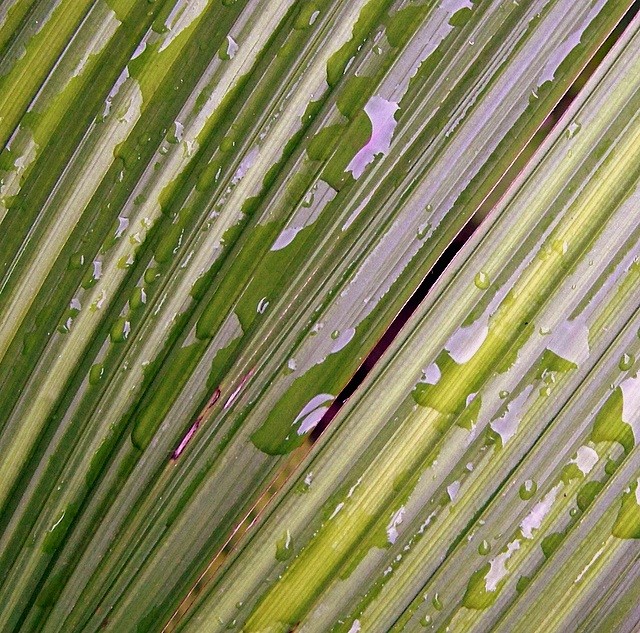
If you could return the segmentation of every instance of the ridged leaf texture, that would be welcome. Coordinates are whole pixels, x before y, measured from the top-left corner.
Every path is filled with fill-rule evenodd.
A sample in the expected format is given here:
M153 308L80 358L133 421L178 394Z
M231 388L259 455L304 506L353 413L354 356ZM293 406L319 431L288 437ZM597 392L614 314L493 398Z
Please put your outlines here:
M638 487L637 285L640 70L639 19L632 20L533 157L530 141L632 5L629 0L312 0L3 0L0 17L0 631L272 631L505 630L622 630L632 622L640 526ZM348 403L317 439L331 406L402 308L459 234L480 224ZM514 166L526 165L485 220L479 214L513 178ZM235 531L261 509L257 523L220 555Z

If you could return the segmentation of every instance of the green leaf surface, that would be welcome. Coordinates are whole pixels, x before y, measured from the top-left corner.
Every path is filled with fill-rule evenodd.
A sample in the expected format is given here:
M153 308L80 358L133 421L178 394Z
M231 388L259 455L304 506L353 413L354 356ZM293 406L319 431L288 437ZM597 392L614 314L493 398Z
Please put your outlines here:
M7 631L159 631L270 483L290 467L319 421L405 303L462 228L470 221L631 4L629 0L533 0L529 2L450 0L273 0L7 0L0 4L0 480L0 628ZM637 232L631 191L637 175L636 76L631 60L636 43L629 34L601 68L557 131L428 299L409 329L308 459L326 471L326 484L312 483L307 495L283 496L262 530L223 575L213 596L186 625L212 630L236 620L252 630L284 630L311 614L317 630L353 628L355 620L414 626L414 599L428 582L441 583L434 564L455 559L470 521L492 504L494 489L526 456L536 467L550 458L537 443L555 415L560 421L589 376L615 386L594 417L591 441L605 456L614 442L627 470L635 457L634 423L624 417L624 384L639 352L628 342L623 363L603 380L609 346L624 338L635 307ZM531 504L559 478L583 508L602 532L635 539L635 499L616 476L581 489L572 481L577 438L563 449L564 471L541 478ZM423 511L434 490L440 535L427 545L420 537L388 579L385 570ZM477 487L477 500L458 513L442 496L451 485ZM500 434L515 403L532 420L530 434ZM463 448L479 460L475 472L448 482ZM582 336L587 327L589 357L559 341L545 348L545 337ZM438 617L483 622L485 617L448 602ZM535 568L528 591L536 602L549 600ZM529 607L513 602L499 611L507 626ZM419 472L432 467L439 478L417 496ZM466 602L489 607L494 597L471 591ZM543 547L564 551L564 540L554 536ZM440 380L415 380L422 367ZM610 501L614 496L623 505L615 518ZM341 534L340 546L323 546ZM585 595L594 598L585 574Z
M484 229L466 245L421 309L315 448L262 525L232 560L181 630L221 630L231 623L244 631L327 630L433 630L573 631L589 619L602 590L623 566L632 566L637 557L638 500L637 408L638 302L638 162L640 123L638 119L640 22L637 18L495 211ZM289 559L281 562L276 549L284 533L292 544ZM478 270L492 282L477 286Z

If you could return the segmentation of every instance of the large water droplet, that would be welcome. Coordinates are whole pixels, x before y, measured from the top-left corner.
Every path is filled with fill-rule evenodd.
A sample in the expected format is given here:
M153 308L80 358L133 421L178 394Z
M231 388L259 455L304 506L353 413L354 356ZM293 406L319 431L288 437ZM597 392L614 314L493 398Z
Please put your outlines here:
M630 370L633 366L635 362L635 358L633 354L624 353L621 358L619 362L619 366L620 370L625 371Z
M529 479L524 482L520 487L519 491L519 495L522 500L528 500L532 498L535 494L537 490L537 485L535 481Z
M481 271L476 274L474 279L474 283L476 287L483 290L489 287L490 283L490 279L487 273L483 271Z
M102 378L104 373L104 366L100 363L92 365L90 369L89 376L89 383L92 385L98 384Z

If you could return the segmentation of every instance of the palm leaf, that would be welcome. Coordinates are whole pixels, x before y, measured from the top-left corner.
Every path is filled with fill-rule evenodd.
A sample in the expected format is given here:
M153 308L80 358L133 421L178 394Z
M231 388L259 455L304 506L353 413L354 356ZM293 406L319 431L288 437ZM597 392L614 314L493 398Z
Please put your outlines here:
M245 630L288 630L298 622L312 630L416 630L421 626L459 630L574 630L588 619L604 585L614 587L636 561L640 514L635 494L640 465L636 453L638 319L637 285L638 271L638 124L640 21L636 20L495 211L487 227L467 245L409 326L316 446L267 519L220 578L185 630L216 630L234 621ZM493 282L478 285L478 270Z
M473 558L460 547L469 524L496 496L495 479L527 462L540 469L553 445L536 442L560 420L575 433L575 415L564 411L592 374L604 385L624 380L601 369L635 309L632 266L619 291L600 297L608 268L627 265L636 245L631 192L635 180L633 25L596 73L564 121L426 301L424 308L307 458L309 434L418 285L488 196L499 189L510 166L631 4L621 0L502 2L251 2L15 0L0 5L1 159L0 328L0 525L0 622L7 631L160 630L270 482L306 459L298 481L303 488L309 464L320 459L331 483L301 503L290 482L268 510L266 523L226 569L188 627L247 622L246 627L286 627L311 614L318 630L329 628L348 612L385 629L423 615L413 599L429 582L436 586ZM416 477L415 468L441 446L452 452L438 477L457 473L456 452L469 447L451 420L509 412L541 370L541 362L555 378L543 402L526 401L540 429L469 478L480 504L452 514L442 539L415 547L388 583L389 547L368 555L379 534L416 520L427 510L426 496L399 510ZM529 326L541 314L550 330L593 294L591 353L584 364L543 353ZM340 512L312 539L318 508L333 506L361 474L378 470L380 482L359 486L350 504L373 504L349 525L343 551L321 545L352 514ZM463 350L475 315L497 309L486 340L469 362L459 364L439 351L457 330ZM292 552L292 521L305 529L293 542L302 553L256 607L257 589ZM600 256L572 290L566 273L599 238ZM420 365L438 362L439 388L421 383L406 397ZM451 605L438 616L485 626L493 615L469 615ZM549 230L556 236L537 270L530 262ZM506 625L525 608L496 600ZM309 574L292 605L285 605L296 573ZM476 451L485 461L501 440L494 433ZM532 581L526 608L549 601ZM510 394L493 402L490 395L465 400L479 390ZM335 579L350 552L349 581ZM603 495L602 516L613 513L612 496ZM514 559L527 561L528 545ZM515 366L506 371L509 349Z

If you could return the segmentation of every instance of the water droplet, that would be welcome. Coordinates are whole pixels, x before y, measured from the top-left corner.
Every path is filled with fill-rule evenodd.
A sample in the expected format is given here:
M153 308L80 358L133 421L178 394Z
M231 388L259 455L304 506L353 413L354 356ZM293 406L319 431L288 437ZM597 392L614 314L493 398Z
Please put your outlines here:
M237 43L231 36L227 35L225 40L221 46L218 51L218 55L221 60L230 60L234 58L237 52L239 47Z
M136 310L146 304L147 298L146 293L143 287L136 287L132 292L129 302L130 307L132 310Z
M622 502L615 522L612 529L612 533L616 538L625 539L640 539L640 478L630 484L624 492L622 496Z
M297 431L298 436L306 433L314 428L329 408L329 404L334 398L333 394L323 393L315 396L304 406L293 422L293 426L299 424Z
M279 561L284 561L288 559L292 555L293 551L293 540L289 530L286 530L282 537L276 542L276 559Z
M478 549L478 553L481 555L486 555L491 551L491 547L487 540L484 540L479 544Z
M557 239L552 242L552 247L555 252L561 255L567 254L568 246L568 242L565 240Z
M450 501L454 501L460 489L461 485L460 481L455 480L451 485L447 486L447 493Z
M417 233L417 237L420 241L424 239L430 234L431 230L431 225L432 224L428 223L427 224L423 226L418 228Z
M550 558L560 545L565 535L564 532L553 532L542 539L541 546L542 552L546 559Z
M257 306L257 312L260 314L264 314L264 313L267 309L269 305L269 300L268 302L267 297L263 297L259 302Z
M183 124L176 120L173 125L167 137L167 141L172 144L175 144L181 141L183 137L184 129Z
M518 580L516 584L516 590L518 593L522 593L530 582L530 578L526 576L521 576Z
M227 136L221 141L220 146L220 151L223 152L227 152L232 150L235 146L235 141L233 137Z
M340 331L338 330L334 330L331 334L331 338L334 340L338 338L340 334Z
M150 267L145 271L144 276L144 282L147 284L153 284L160 277L160 273L156 267Z
M79 253L75 253L69 257L69 269L77 269L81 268L84 264L84 256Z
M476 287L483 290L488 288L490 284L490 279L487 273L483 271L481 271L476 274L474 279L474 283Z
M635 362L635 358L633 354L624 353L621 358L619 362L619 366L620 370L625 371L630 370L633 366Z
M305 476L304 480L300 481L296 487L296 491L303 494L309 491L309 489L313 480L313 474L314 473L310 472Z
M432 621L432 619L430 615L425 615L420 621L421 625L424 627L426 627L430 625Z
M350 171L356 180L363 174L366 167L380 154L386 156L390 150L392 140L397 121L395 117L396 112L399 108L399 104L374 95L369 100L363 109L369 118L372 128L370 139L358 152L346 167L346 171Z
M92 386L96 384L102 379L104 372L104 366L100 363L91 366L89 374L89 382Z
M575 122L570 123L567 129L566 133L566 137L570 139L576 136L580 130L581 129L581 125L577 122L573 121Z
M522 500L528 500L532 498L535 494L537 490L537 485L535 481L529 479L524 482L520 487L519 491L519 495Z
M298 30L302 30L314 24L320 13L315 4L311 2L302 3L299 13L294 23L294 28Z
M440 599L439 595L440 594L436 592L433 597L432 602L434 608L439 611L443 609L443 605Z
M605 465L604 469L606 474L610 476L613 475L618 467L618 463L614 460L609 458L605 464Z
M315 192L311 191L306 194L301 203L301 207L307 208L311 207L314 201L315 197L314 193Z
M124 317L119 317L111 328L110 336L112 343L118 343L123 342L127 339L130 332L131 328L130 322Z
M94 280L98 280L101 278L102 274L102 261L98 260L94 260L93 263L93 271L92 276Z

